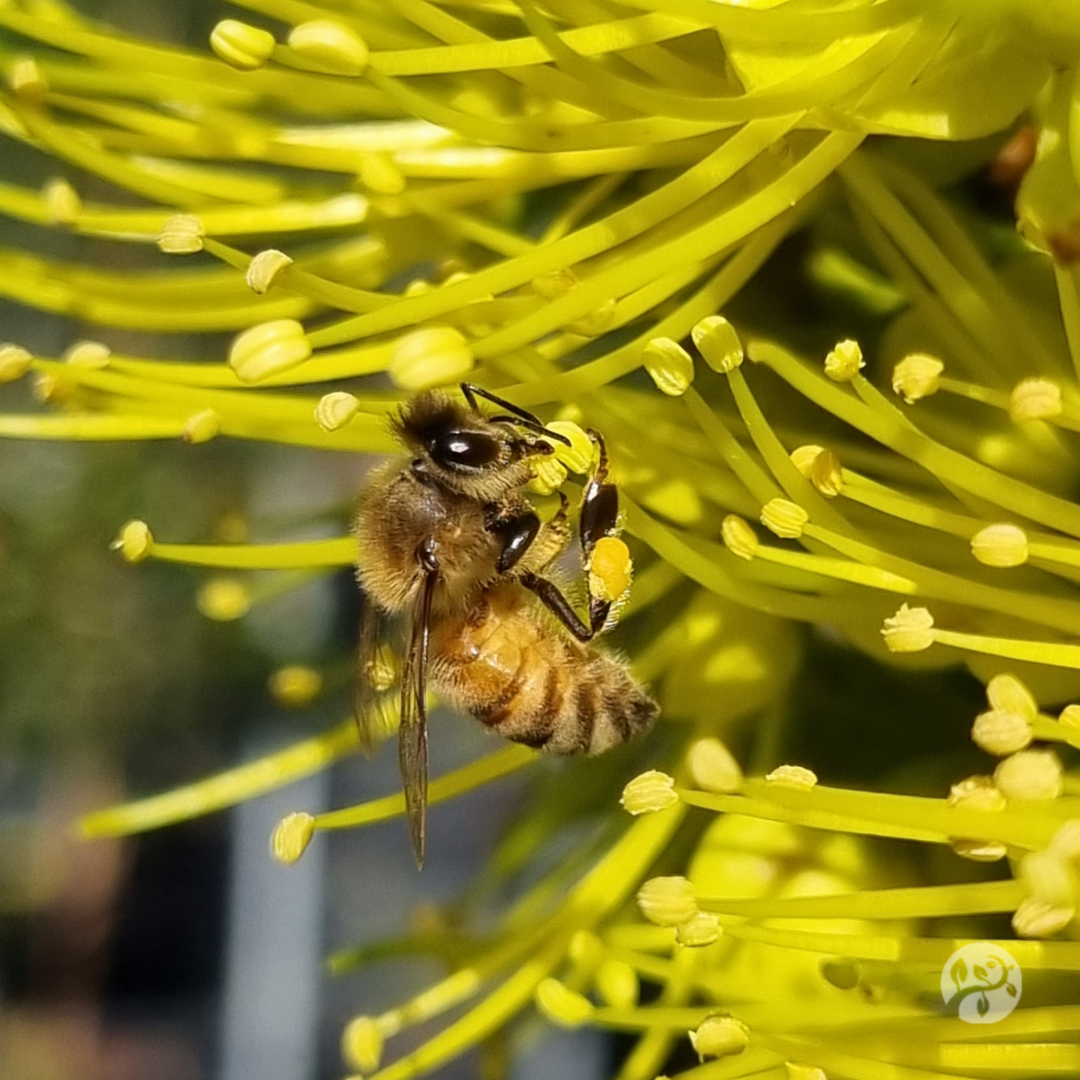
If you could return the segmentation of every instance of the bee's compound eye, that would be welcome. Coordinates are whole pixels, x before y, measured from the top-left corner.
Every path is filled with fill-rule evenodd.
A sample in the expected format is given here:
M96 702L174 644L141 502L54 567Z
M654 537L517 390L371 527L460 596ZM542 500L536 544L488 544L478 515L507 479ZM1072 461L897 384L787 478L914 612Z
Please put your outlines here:
M429 448L430 456L437 465L452 470L461 470L480 469L493 464L499 460L500 446L496 440L485 433L470 431L455 430L443 433L431 441Z

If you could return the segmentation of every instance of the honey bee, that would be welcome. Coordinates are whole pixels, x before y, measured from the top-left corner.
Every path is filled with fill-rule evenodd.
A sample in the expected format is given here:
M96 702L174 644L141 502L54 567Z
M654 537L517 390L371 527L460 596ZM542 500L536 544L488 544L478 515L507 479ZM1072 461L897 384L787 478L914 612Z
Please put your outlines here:
M428 779L426 696L429 683L448 704L472 715L504 737L557 754L598 754L649 728L659 708L629 672L626 662L589 644L608 624L612 601L589 593L587 618L582 618L546 572L570 542L567 499L561 493L558 513L544 524L525 496L538 457L554 454L556 442L570 445L565 436L544 427L535 416L478 387L462 383L463 402L442 391L424 391L407 402L392 420L393 432L411 455L408 461L392 461L375 471L362 500L355 528L361 555L357 577L366 596L361 642L358 718L363 743L370 748L376 741L373 700L383 623L395 617L405 616L400 695L399 756L410 836L418 866L424 860ZM618 493L608 476L608 461L602 437L591 430L597 461L583 491L578 528L585 567L599 539L618 534ZM479 397L506 411L495 416L481 413Z

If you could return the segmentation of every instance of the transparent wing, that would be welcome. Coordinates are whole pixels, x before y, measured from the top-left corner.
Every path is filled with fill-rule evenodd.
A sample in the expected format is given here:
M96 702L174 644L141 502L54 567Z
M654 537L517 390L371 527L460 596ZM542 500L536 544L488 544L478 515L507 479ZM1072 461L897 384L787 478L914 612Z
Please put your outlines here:
M369 758L398 727L398 719L392 706L393 697L388 692L398 679L398 656L388 639L388 619L374 604L365 596L361 617L355 689L355 714L359 732L359 741L362 752Z
M399 757L410 837L418 866L422 866L425 854L428 781L428 765L426 691L432 598L437 577L436 572L428 571L416 599L402 674L399 737Z

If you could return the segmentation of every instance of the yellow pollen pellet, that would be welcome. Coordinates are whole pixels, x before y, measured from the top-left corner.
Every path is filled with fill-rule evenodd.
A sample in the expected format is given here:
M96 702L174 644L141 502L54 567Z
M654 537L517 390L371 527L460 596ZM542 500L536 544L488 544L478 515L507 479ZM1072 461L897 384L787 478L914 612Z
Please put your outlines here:
M294 260L284 253L276 249L266 249L256 254L249 265L245 276L246 284L256 293L261 295L266 293L273 285L281 272L293 264Z
M323 683L321 674L313 668L299 665L291 665L280 668L271 675L268 684L270 691L277 702L286 707L293 708L303 708L316 700L321 692Z
M693 381L695 372L693 359L681 345L668 337L659 337L651 340L643 349L643 362L646 370L659 390L666 395L676 397L684 394Z
M591 595L600 600L613 603L625 594L630 587L632 576L633 565L627 545L618 537L604 536L596 543L591 556L588 570Z
M150 555L153 545L153 537L146 523L140 520L133 520L126 523L122 528L117 538L110 545L111 550L117 550L125 560L131 563L137 563L142 561Z
M183 213L170 216L163 225L157 237L157 247L166 254L192 254L203 250L203 239L206 234L205 226L200 218L192 214Z
M1013 524L1003 523L986 526L971 537L970 544L973 555L980 563L996 568L1009 568L1023 565L1029 557L1028 539L1024 530Z
M276 374L292 369L310 358L312 351L301 322L290 319L280 319L257 325L239 335L234 341L230 349L228 361L239 380L248 383L255 383Z
M944 364L936 358L925 354L917 353L906 357L895 366L891 383L893 391L904 399L907 404L912 404L936 393L939 388L941 375L944 369Z
M244 616L250 608L250 595L246 586L235 578L217 577L204 584L198 591L195 604L202 615L215 621L233 621Z
M16 381L24 376L30 368L34 356L23 347L12 343L0 344L0 384Z
M679 797L675 790L675 782L672 776L657 770L649 770L634 778L624 787L620 801L624 809L632 815L654 812L665 809L679 802Z
M759 550L760 542L753 530L744 519L735 515L728 515L723 520L721 526L721 535L724 543L730 552L738 557L750 561Z
M932 645L934 641L933 627L934 623L932 616L927 608L910 608L907 604L903 604L895 616L886 618L884 628L881 632L886 646L890 652L914 652L924 650Z
M1060 416L1063 410L1060 386L1052 380L1041 378L1030 378L1022 381L1014 388L1010 396L1009 407L1010 417L1015 424L1035 420L1048 420Z
M696 1030L689 1032L690 1043L701 1059L708 1057L720 1058L740 1054L749 1043L749 1030L744 1023L731 1016L710 1016L705 1019Z
M212 50L222 61L239 70L254 70L264 66L271 56L275 47L275 39L269 32L238 20L226 19L217 23L211 32L209 43Z
M691 338L695 346L712 370L725 374L737 368L743 363L744 355L743 346L733 326L722 315L707 316L692 328Z
M295 812L288 815L278 823L271 836L271 852L274 858L285 865L291 865L297 862L307 848L314 833L315 821L310 814L303 812Z
M783 539L794 539L800 537L809 519L808 513L799 505L786 499L773 498L762 507L760 521L777 536Z
M302 23L293 28L288 37L288 46L300 57L336 74L350 76L362 75L368 64L369 50L365 41L351 28L334 20L320 19Z
M827 355L824 364L824 370L827 377L836 382L849 382L854 379L865 365L865 361L860 347L856 341L846 340L838 343Z
M315 406L314 415L320 428L328 433L339 430L349 423L358 411L360 403L356 395L343 391L335 391L321 397Z
M588 1021L594 1013L594 1006L581 994L572 990L556 979L548 977L542 980L535 991L535 1002L540 1012L549 1020L561 1027L576 1028Z
M475 362L472 350L465 337L456 328L445 326L432 326L409 332L399 339L392 350L387 370L392 382L400 388L413 391L460 381L472 370Z

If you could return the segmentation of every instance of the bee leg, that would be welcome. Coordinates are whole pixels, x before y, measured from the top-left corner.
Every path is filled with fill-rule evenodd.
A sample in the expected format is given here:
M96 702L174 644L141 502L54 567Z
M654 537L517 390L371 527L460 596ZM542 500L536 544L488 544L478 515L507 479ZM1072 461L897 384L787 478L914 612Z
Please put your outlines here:
M597 465L583 492L579 522L580 537L585 565L589 566L594 548L601 537L618 535L619 508L617 486L608 481L608 460L603 437L591 428L587 434L600 450ZM604 601L589 595L590 624L594 635L603 629L612 605L610 601Z
M540 519L534 511L526 510L514 516L499 520L491 527L491 531L499 537L503 545L495 567L499 573L505 573L513 568L527 552L541 529Z
M583 643L591 641L597 631L583 622L555 583L528 570L520 576L519 580L524 587L535 593L543 604L566 628L573 636Z

